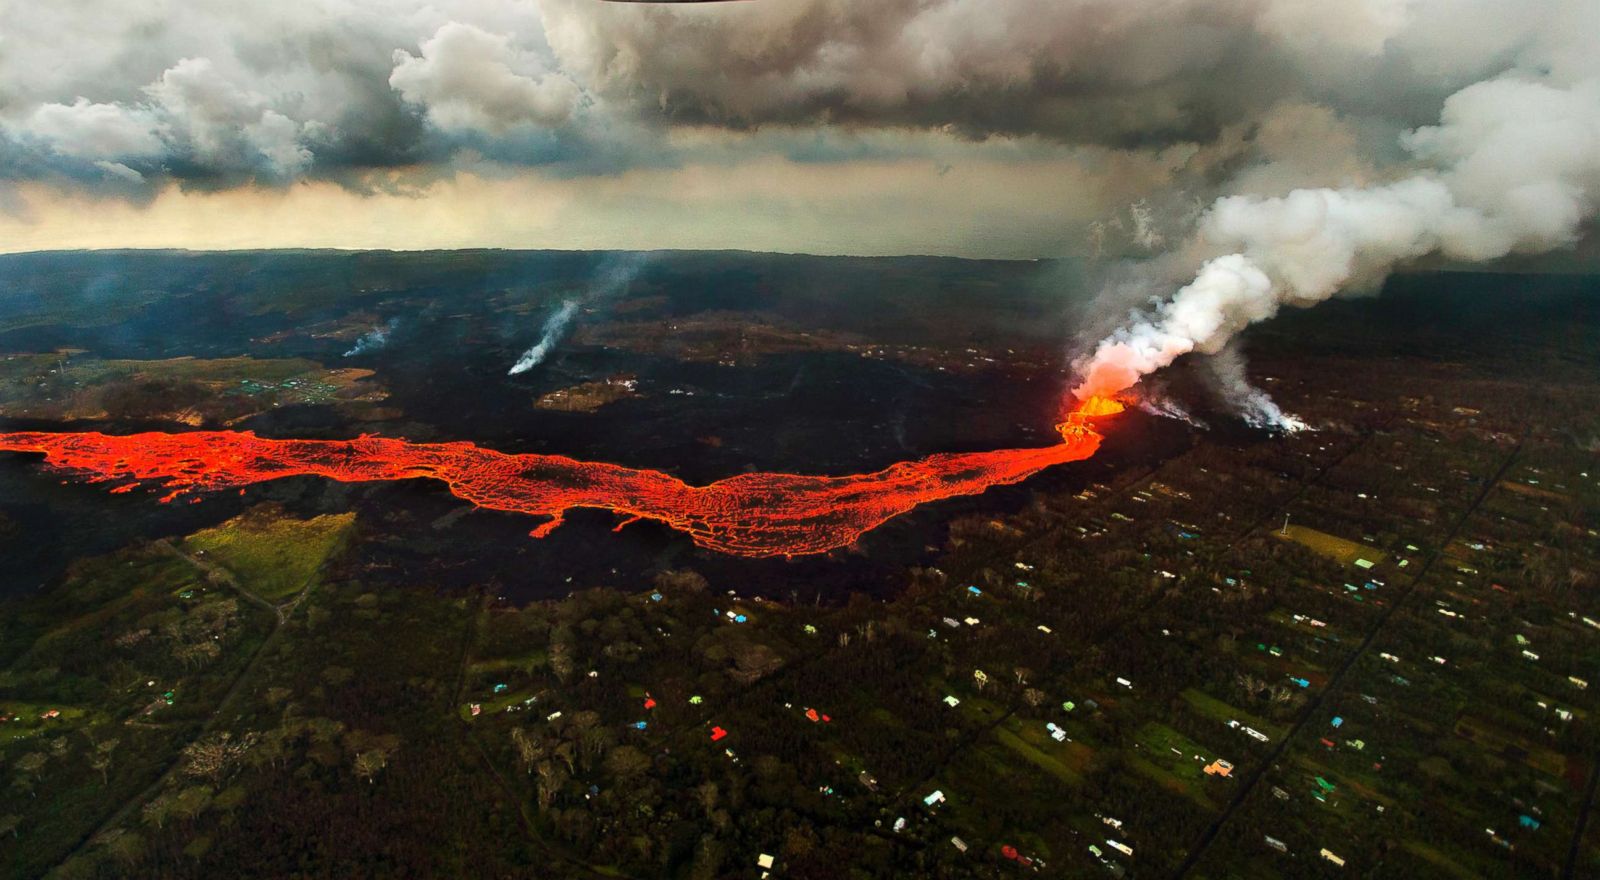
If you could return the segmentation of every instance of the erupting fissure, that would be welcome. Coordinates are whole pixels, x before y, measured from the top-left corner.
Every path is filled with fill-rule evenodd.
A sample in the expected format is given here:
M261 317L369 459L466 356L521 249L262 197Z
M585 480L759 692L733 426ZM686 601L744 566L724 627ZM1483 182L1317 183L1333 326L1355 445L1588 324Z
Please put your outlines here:
M558 526L570 508L605 508L631 519L653 519L688 534L700 546L729 554L756 557L819 553L847 545L889 519L930 501L980 493L992 486L1016 483L1046 468L1092 456L1102 440L1086 420L1121 411L1120 403L1091 397L1058 424L1063 442L1049 447L935 455L869 473L836 477L753 472L695 487L665 473L554 455L501 453L466 442L430 443L366 436L353 440L266 439L247 432L147 433L117 436L95 432L71 433L32 432L0 433L0 451L43 453L49 466L100 481L126 480L112 491L127 491L139 480L162 480L172 491L163 502L190 491L227 489L289 476L308 475L353 482L430 478L445 481L453 494L481 508L549 517L531 532L540 538Z

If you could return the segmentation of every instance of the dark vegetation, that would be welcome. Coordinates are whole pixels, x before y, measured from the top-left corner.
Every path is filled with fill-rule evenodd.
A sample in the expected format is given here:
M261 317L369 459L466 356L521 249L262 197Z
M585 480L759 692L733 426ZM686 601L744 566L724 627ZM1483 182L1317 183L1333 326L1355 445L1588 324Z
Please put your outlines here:
M0 852L7 876L122 877L752 877L767 854L778 877L1167 877L1588 877L1600 871L1593 804L1600 712L1600 362L1534 310L1490 340L1437 328L1413 340L1366 301L1293 317L1256 338L1254 371L1280 402L1319 430L1277 438L1218 426L1160 461L1087 471L1087 488L1036 485L1019 506L960 514L883 601L841 576L816 603L762 599L711 559L682 554L619 590L573 581L564 599L520 604L498 589L441 590L421 576L400 588L356 549L384 538L382 519L332 520L269 505L176 539L80 560L65 578L0 610L0 766L9 787L0 822ZM1580 309L1562 319L1595 328ZM1308 532L1280 536L1285 518Z

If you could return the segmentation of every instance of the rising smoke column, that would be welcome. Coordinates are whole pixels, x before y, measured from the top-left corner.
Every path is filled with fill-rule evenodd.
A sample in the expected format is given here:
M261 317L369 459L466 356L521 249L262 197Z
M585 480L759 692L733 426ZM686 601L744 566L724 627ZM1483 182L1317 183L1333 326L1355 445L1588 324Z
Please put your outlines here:
M565 332L579 305L578 300L566 300L544 323L539 341L519 358L508 371L508 375L515 375L525 372L542 363Z
M527 371L541 363L565 334L580 305L603 302L623 292L638 275L648 261L648 255L634 253L608 255L597 270L595 280L581 297L564 301L561 307L547 319L542 329L540 340L523 354L509 370L507 375L516 375Z
M1469 86L1446 99L1439 125L1410 130L1400 141L1417 162L1413 173L1390 183L1366 187L1297 189L1278 199L1241 195L1219 198L1201 218L1196 251L1212 254L1174 295L1134 314L1074 364L1082 380L1074 392L1080 397L1116 394L1189 352L1218 355L1245 326L1274 316L1284 305L1311 306L1352 285L1375 285L1396 265L1434 253L1456 261L1481 262L1516 253L1540 253L1575 242L1600 197L1600 81L1587 80L1568 87L1505 77ZM1223 364L1221 385L1244 395L1234 405L1266 421L1285 427L1282 415L1259 390L1248 387L1235 352L1233 365Z
M387 346L390 340L390 336L400 323L397 317L384 324L374 328L358 338L351 348L342 355L347 358L360 355L383 349Z

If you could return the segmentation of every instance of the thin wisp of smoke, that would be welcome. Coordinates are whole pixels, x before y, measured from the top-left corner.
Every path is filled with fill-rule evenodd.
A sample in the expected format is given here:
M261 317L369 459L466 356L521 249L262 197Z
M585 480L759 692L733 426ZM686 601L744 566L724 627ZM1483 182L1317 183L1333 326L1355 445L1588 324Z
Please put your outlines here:
M566 300L544 323L539 341L519 358L508 371L508 375L516 375L525 372L542 363L566 333L580 306L600 303L622 293L637 277L648 261L648 255L633 253L608 255L596 272L596 280L580 297Z
M566 330L577 310L580 303L576 300L566 300L544 323L539 341L532 347L523 353L508 371L508 375L515 375L526 372L544 361Z
M391 335L397 328L399 324L398 319L392 319L384 324L374 328L359 337L350 349L343 353L343 357L352 357L366 354L383 349L388 345Z

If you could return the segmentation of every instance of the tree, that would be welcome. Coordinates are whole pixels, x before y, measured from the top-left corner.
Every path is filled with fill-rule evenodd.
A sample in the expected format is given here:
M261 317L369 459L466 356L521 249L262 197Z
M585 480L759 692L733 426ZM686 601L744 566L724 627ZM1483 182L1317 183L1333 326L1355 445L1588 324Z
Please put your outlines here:
M608 772L620 779L629 779L645 772L650 765L649 759L642 751L632 746L623 745L615 748L608 754L605 760L605 766Z
M733 646L735 667L729 674L736 681L745 685L750 685L783 666L782 658L776 651L762 643L741 643Z
M526 773L532 773L535 765L543 753L542 745L522 727L514 727L509 734L519 762Z
M558 641L551 643L548 660L551 670L561 682L565 683L573 673L575 666L572 645L566 641Z
M384 749L376 748L359 753L356 757L354 763L354 770L357 776L371 783L375 780L376 776L386 767L388 760L388 754Z
M688 595L702 593L708 588L708 583L704 577L698 573L691 570L666 570L656 575L654 582L656 589L664 593Z
M31 793L36 784L47 761L48 757L43 752L31 752L16 760L14 766L18 772L13 783L17 786Z
M229 731L205 737L186 746L183 751L186 762L182 772L188 776L205 779L217 784L236 765L238 761L253 745L256 737L253 732L235 741Z
M143 821L159 829L163 828L165 822L172 812L172 796L167 792L163 792L144 804L140 811Z
M708 815L716 809L719 793L717 783L708 780L695 788L696 797L700 804Z
M114 738L100 742L96 747L90 762L92 768L101 773L103 784L108 784L108 771L111 764L111 754L120 743L120 739Z
M567 781L567 775L561 767L553 762L546 760L537 764L538 782L537 794L540 810L544 811L554 802L555 798Z
M137 863L143 858L145 850L145 841L142 835L123 828L113 828L95 838L95 842L100 845L120 863L126 867Z

